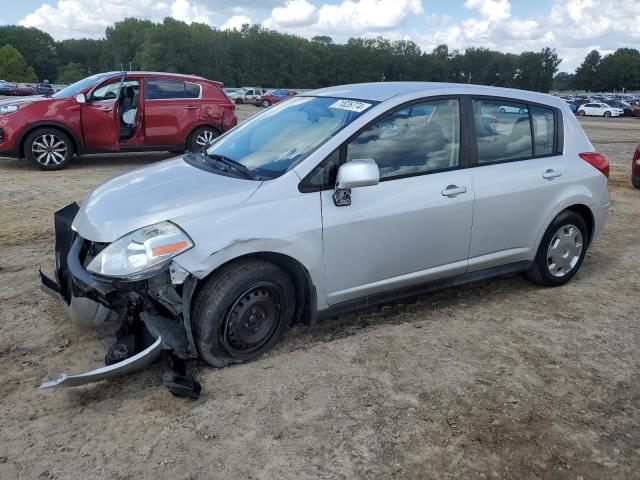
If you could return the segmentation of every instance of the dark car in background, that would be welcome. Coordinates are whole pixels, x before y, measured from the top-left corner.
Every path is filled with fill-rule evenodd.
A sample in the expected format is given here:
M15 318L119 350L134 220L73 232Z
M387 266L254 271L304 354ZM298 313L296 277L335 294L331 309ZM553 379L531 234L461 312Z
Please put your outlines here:
M47 83L38 83L35 88L35 93L38 95L52 95L54 92L53 86L51 84Z
M31 86L27 84L21 83L20 83L13 86L11 95L16 96L25 96L34 95L35 93L35 89Z
M8 82L4 80L0 80L0 95L2 95L7 96L12 95L13 85Z
M0 156L24 157L43 170L57 170L67 165L75 154L111 152L167 150L181 153L186 150L199 150L221 134L237 125L235 105L221 90L223 84L197 76L151 72L127 72L117 71L93 75L71 85L50 96L33 96L21 99L12 98L0 100Z
M269 91L259 97L256 104L265 108L297 95L297 92L290 90L280 89Z

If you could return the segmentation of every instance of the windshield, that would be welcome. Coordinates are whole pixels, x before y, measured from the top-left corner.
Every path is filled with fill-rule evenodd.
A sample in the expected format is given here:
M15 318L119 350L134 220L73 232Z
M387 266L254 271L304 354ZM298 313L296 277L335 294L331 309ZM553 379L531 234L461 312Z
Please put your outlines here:
M224 157L239 163L264 179L276 178L303 159L343 128L373 106L375 102L322 97L295 97L267 109L262 113L245 122L217 140L207 151L208 156Z
M52 94L52 98L68 98L72 97L76 95L86 88L90 87L99 82L114 75L113 73L104 73L102 74L98 74L87 77L75 83L64 88L53 95Z

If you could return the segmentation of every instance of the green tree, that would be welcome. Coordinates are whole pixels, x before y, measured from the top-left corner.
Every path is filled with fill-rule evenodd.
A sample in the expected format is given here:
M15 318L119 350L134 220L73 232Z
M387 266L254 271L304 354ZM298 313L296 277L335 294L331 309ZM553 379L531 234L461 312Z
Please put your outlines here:
M0 48L0 78L12 82L37 82L38 78L34 70L25 60L19 51L11 45L7 44Z
M81 64L77 63L70 62L65 66L60 68L57 78L57 82L63 84L70 84L82 79L86 76L86 74Z
M52 37L48 34L35 28L29 28L12 25L0 27L0 45L9 44L13 45L21 54L27 63L32 66L40 80L47 79L52 79L55 75L58 63L56 45Z
M601 54L596 50L592 50L585 58L581 65L576 69L574 81L576 88L588 91L594 89L596 73L601 61Z
M572 90L575 86L575 75L564 72L560 72L554 77L553 82L553 90L558 91L563 91Z

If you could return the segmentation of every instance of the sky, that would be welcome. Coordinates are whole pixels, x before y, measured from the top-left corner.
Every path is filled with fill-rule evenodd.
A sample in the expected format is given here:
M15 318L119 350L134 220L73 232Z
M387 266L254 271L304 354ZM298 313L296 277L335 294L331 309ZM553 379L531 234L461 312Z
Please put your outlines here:
M268 28L309 38L315 35L329 35L337 42L343 42L353 36L383 36L392 40L411 39L428 52L437 45L444 43L452 49L483 47L516 53L527 50L539 50L546 46L555 48L563 60L559 70L573 72L590 50L596 49L605 54L621 47L640 48L640 0L241 0L0 0L0 24L17 24L41 29L57 40L86 37L102 38L106 27L128 16L158 21L168 16L188 22L203 22L220 29L239 28L245 23L259 23Z

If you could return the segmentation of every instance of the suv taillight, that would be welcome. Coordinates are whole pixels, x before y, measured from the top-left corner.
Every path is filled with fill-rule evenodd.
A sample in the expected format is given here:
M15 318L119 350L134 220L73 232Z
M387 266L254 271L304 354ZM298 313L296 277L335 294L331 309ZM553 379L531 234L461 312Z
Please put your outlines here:
M589 152L585 153L580 153L579 156L601 172L608 178L609 176L609 162L607 158L603 153L597 152Z
M638 145L635 150L635 151L632 163L632 171L636 174L640 174L640 145Z

